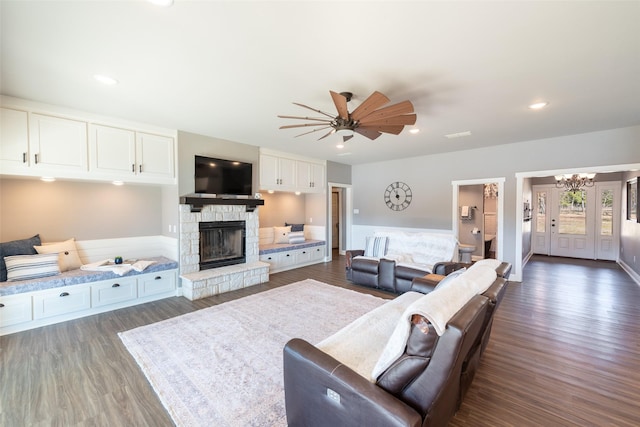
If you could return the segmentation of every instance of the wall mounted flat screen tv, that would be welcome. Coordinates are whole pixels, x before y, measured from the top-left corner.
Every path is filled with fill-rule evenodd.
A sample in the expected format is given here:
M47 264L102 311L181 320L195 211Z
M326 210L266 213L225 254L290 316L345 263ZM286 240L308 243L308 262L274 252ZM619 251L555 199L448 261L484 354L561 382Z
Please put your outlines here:
M252 195L252 164L241 162L195 155L195 193L210 194L221 196L239 195L248 196Z

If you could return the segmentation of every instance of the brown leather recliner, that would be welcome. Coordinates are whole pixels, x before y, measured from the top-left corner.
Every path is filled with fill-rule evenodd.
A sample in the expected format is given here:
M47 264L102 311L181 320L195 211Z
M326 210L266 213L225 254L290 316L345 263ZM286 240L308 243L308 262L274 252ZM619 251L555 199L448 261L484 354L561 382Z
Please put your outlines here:
M287 420L290 427L311 426L445 426L458 409L461 392L461 380L462 366L469 352L483 333L490 302L484 295L476 295L451 318L444 333L437 338L426 367L411 378L401 378L406 384L391 391L371 382L329 355L301 339L291 339L284 348L284 377Z

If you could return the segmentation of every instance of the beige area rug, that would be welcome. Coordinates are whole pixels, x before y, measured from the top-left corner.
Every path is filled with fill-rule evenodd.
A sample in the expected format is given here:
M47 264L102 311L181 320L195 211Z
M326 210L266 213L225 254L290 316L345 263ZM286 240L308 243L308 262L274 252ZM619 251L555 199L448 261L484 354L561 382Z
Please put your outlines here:
M286 426L283 379L282 353L285 343L295 336L316 344L362 315L384 303L384 299L325 284L311 279L277 288L118 334L122 341L139 365L177 426Z

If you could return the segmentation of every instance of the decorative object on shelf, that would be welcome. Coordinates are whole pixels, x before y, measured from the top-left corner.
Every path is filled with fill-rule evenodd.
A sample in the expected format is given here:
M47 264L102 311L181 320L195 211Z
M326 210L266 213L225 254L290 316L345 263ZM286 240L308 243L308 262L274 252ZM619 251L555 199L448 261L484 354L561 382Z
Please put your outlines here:
M485 183L484 186L484 198L487 199L494 199L498 197L498 187L497 183Z
M307 120L312 122L302 124L281 126L280 129L307 127L320 127L296 136L301 136L321 130L332 129L320 138L319 140L337 132L345 131L342 143L346 142L353 137L353 133L359 133L373 141L383 133L388 133L396 135L401 133L405 125L414 125L417 118L416 114L409 114L415 112L412 103L408 100L382 108L380 108L391 100L380 92L376 91L366 99L352 112L348 112L347 103L354 97L351 92L339 92L329 91L338 113L337 117L323 111L298 103L293 104L324 115L327 118L321 118L279 115L278 118Z
M592 187L594 184L595 173L582 173L578 174L571 174L557 175L555 176L556 184L556 188L564 188L568 191L574 192L579 190L584 187Z
M404 182L397 181L390 184L386 189L384 193L384 200L386 204L391 210L398 211L406 209L410 204L412 200L412 193L410 187Z
M523 219L526 223L526 221L530 221L532 217L531 210L530 202L528 200L524 202L523 211Z
M120 256L116 256L114 259L114 263L119 265L123 263L123 258Z

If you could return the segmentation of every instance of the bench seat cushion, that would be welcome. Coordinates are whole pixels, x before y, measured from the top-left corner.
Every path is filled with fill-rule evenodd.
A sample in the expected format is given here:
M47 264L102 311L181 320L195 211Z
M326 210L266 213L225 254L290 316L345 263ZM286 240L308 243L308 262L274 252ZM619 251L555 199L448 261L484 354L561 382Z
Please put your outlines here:
M160 271L169 270L178 268L178 262L165 257L151 257L144 259L155 262L141 272L131 271L123 276L119 276L112 272L108 271L88 271L77 269L67 271L58 275L38 279L12 282L0 282L0 296L10 295L42 290L74 285L85 283L124 277L128 277Z

